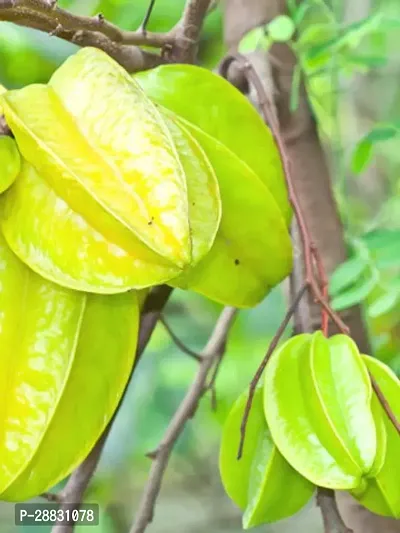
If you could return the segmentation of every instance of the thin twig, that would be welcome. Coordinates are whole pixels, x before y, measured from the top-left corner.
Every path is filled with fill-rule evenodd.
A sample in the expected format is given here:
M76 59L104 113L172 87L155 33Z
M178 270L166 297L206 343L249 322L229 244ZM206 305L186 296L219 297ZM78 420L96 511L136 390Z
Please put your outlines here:
M270 358L290 321L307 288L307 284L305 282L303 286L298 292L286 313L286 314L282 322L272 340L268 348L267 352L257 370L249 386L249 392L245 409L241 424L240 431L241 435L237 457L238 461L242 457L245 439L247 424L253 401L255 392L257 385Z
M323 519L325 533L353 533L353 531L347 527L343 521L338 509L335 497L334 491L330 489L318 487L317 492L317 504L320 508Z
M236 314L236 309L227 306L221 314L202 354L202 360L197 373L182 402L175 413L169 424L162 440L156 451L151 454L154 459L146 486L130 533L143 533L152 520L156 501L160 490L164 474L166 470L171 452L175 443L181 434L188 420L194 415L200 400L206 389L205 385L211 368L224 349L231 325Z
M400 436L400 423L398 420L386 398L379 386L375 378L374 378L370 372L370 377L372 386L383 408L394 427Z
M137 31L140 32L146 36L147 34L147 26L151 17L156 1L157 0L150 0L149 4L147 9L143 20L140 26Z
M58 495L54 495L53 501L57 501L61 503L61 510L63 504L74 503L78 509L83 500L84 494L93 476L101 456L105 443L119 409L117 409L112 419L88 456L83 462L71 475L65 487ZM170 287L164 286L154 287L147 297L143 307L138 340L137 353L133 369L130 378L131 379L138 362L144 351L158 322L160 314L167 302L172 290ZM69 525L64 523L60 523L53 526L52 533L72 533L73 529L73 525ZM44 497L49 497L48 492ZM125 393L129 384L128 382ZM121 405L123 397L120 402Z
M167 322L164 316L161 314L159 321L164 327L168 333L172 340L181 351L189 356L199 362L202 360L202 356L200 354L186 346L173 331Z

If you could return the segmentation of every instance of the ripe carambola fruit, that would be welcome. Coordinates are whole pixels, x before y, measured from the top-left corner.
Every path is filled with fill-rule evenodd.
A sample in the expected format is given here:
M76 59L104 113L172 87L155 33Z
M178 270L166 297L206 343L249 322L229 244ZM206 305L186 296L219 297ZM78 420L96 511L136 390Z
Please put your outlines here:
M14 140L8 136L4 135L0 137L0 193L2 193L12 185L20 172L21 162L17 146Z
M2 396L0 403L0 499L13 501L31 498L47 490L69 474L87 455L101 434L117 407L130 374L135 357L138 328L138 301L135 291L109 296L82 293L63 288L43 279L23 264L13 253L0 234L0 392Z
M177 124L170 125L127 72L103 52L87 47L67 60L53 76L48 85L32 85L19 90L6 92L0 98L7 122L14 134L25 163L15 188L6 195L2 228L5 238L12 249L27 265L47 279L69 288L98 293L117 293L132 288L142 288L170 280L201 260L211 248L220 222L221 210L218 186L214 172L200 145Z
M292 264L292 250L288 229L291 212L280 155L271 133L256 110L240 92L224 79L203 68L190 65L164 65L152 70L138 73L134 76L146 93L159 107L160 112L165 116L169 116L195 138L206 154L218 178L222 204L222 217L217 236L209 254L197 265L172 281L172 285L193 290L222 303L242 307L255 305L264 298L269 289L277 284L290 272Z
M386 439L386 447L382 466L373 479L368 480L364 490L354 490L353 494L361 504L374 513L399 519L400 515L400 464L399 459L400 437L397 431L374 392L374 399L376 403L376 418L383 423ZM383 363L369 356L362 356L370 372L375 379L396 418L400 421L400 381L392 371Z
M372 389L367 369L355 343L346 335L336 335L328 339L319 331L312 335L304 334L293 337L274 352L266 368L264 390L264 406L266 419L274 441L282 454L290 464L304 476L317 485L334 489L352 489L365 484L367 477L377 474L377 433L371 409Z
M21 161L20 155L14 139L7 135L0 135L0 194L6 190L12 185L20 171ZM0 85L0 94L6 93L6 88ZM2 113L1 107L0 109L0 113Z
M243 520L243 527L247 529L265 523L274 522L294 514L304 506L314 493L315 487L288 464L272 441L264 416L262 397L262 389L258 388L255 394L246 429L246 436L241 460L237 460L240 437L240 428L248 395L247 391L242 394L235 403L228 416L224 426L221 445L219 462L221 478L225 489L230 498L244 511Z

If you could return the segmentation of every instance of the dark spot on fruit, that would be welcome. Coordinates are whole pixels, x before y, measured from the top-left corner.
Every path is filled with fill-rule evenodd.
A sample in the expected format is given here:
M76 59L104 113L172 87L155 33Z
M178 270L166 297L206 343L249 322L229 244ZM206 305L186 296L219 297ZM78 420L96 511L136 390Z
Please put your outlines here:
M236 266L240 264L240 263L239 259L235 259L234 263L235 263Z
M149 227L150 226L153 224L154 218L153 216L150 221L148 223Z

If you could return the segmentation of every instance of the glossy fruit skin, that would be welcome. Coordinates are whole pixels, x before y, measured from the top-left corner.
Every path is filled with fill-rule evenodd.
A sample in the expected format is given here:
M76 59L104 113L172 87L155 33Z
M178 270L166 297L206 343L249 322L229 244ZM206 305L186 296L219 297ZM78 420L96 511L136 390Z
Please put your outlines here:
M353 489L365 484L365 480L374 473L377 450L376 428L371 410L372 389L367 370L354 342L348 336L338 335L326 339L320 331L312 335L304 334L292 338L275 351L266 369L264 389L264 411L273 439L281 453L292 466L308 479L317 485L334 489Z
M170 280L201 260L212 246L221 219L221 207L217 181L213 170L199 144L178 125L167 126L166 121L136 83L115 61L97 49L85 48L67 60L55 73L47 86L33 85L17 91L8 91L1 96L1 104L24 159L23 178L30 188L28 193L22 185L6 198L4 211L3 233L14 252L35 271L50 280L68 288L106 294L147 287Z
M376 404L376 416L383 424L383 428L386 434L386 448L383 463L374 478L368 480L365 490L353 491L353 495L364 507L377 514L398 519L400 518L400 471L399 460L400 438L395 428L374 393ZM397 419L400 419L400 382L396 376L385 364L374 358L364 355L364 361L372 375L377 382Z
M227 154L235 154L269 188L288 225L291 219L291 210L280 156L271 132L265 125L259 114L245 96L223 78L206 69L191 65L172 64L162 66L135 74L134 77L143 88L148 96L160 105L171 111L182 120L192 125L193 129L213 139L215 144L224 146ZM190 94L191 98L181 97ZM194 99L199 105L193 105ZM240 124L240 128L231 126ZM261 150L264 150L260 158Z
M292 267L292 250L288 229L291 212L280 156L271 133L255 110L243 95L222 78L202 68L188 65L165 65L149 71L139 73L134 76L146 92L158 105L161 113L172 116L176 122L185 127L202 147L211 162L218 179L222 204L222 220L215 242L209 254L196 266L172 281L171 285L186 289L191 289L223 304L244 307L254 306L264 298L270 289L287 276ZM200 106L192 105L194 97ZM240 124L240 128L233 128L231 124ZM268 261L268 257L274 257L274 261Z
M225 490L232 500L244 511L243 520L243 527L247 529L266 523L274 522L292 515L298 511L307 503L314 493L315 487L292 468L278 451L272 440L264 417L262 401L262 389L258 388L255 395L246 430L246 438L242 457L238 462L237 457L240 435L240 427L247 399L247 391L242 394L235 403L227 418L223 431L220 453L220 473Z
M3 396L0 406L0 453L2 458L0 472L0 498L9 501L29 499L47 490L68 475L87 455L111 418L121 398L135 359L139 317L138 299L135 292L109 296L82 293L65 289L43 279L23 264L13 253L0 234L0 343L2 347L0 355L0 386Z
M4 135L0 137L0 193L2 193L12 185L17 177L20 171L21 162L19 153L15 141L9 136Z

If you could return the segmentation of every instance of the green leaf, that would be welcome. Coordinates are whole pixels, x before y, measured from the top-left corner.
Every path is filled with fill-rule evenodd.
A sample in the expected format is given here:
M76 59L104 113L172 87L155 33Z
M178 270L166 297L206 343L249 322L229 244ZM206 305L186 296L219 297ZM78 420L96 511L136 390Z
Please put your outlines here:
M329 291L331 296L335 296L349 286L358 280L368 267L368 264L364 257L360 256L355 256L342 263L334 272L331 277L329 285Z
M351 288L345 292L336 296L332 300L331 304L333 309L337 311L340 311L361 303L366 299L375 287L378 281L376 275L372 275L363 281L358 285Z
M379 252L383 248L387 248L385 247L395 245L399 246L400 242L400 231L391 229L381 228L366 233L363 237L363 240L371 251L375 252Z
M288 42L293 36L295 32L296 28L294 23L291 18L286 15L279 15L272 20L267 26L268 33L271 39L276 42Z
M223 484L228 494L239 507L244 510L243 527L247 529L265 523L274 522L294 514L306 504L313 494L315 487L292 468L282 456L274 445L267 427L263 411L262 394L262 389L258 388L255 394L246 429L246 436L242 458L238 462L237 458L240 436L240 428L247 400L248 391L244 392L235 403L228 416L223 431L220 453L220 471Z
M47 490L69 474L88 454L114 413L127 383L135 357L139 316L137 293L131 292L109 297L72 291L46 281L20 262L0 235L0 343L2 347L0 366L0 390L3 397L0 403L0 451L2 459L2 469L0 473L0 499L14 501L28 499Z
M400 293L397 291L392 291L386 293L382 296L375 300L372 304L368 306L368 315L372 318L376 318L385 314L391 310L399 303L400 297Z
M150 97L159 105L159 109L191 134L204 150L217 176L222 204L222 215L220 227L213 246L206 258L179 278L171 281L171 285L194 290L221 303L243 307L254 305L263 299L270 288L278 283L291 271L291 245L286 223L290 217L287 201L287 191L277 150L270 133L244 97L224 80L198 67L178 65L169 65L141 73L136 78ZM209 109L207 115L202 111L201 102L207 102ZM244 126L233 132L232 123L239 123ZM200 106L189 105L190 99L198 101ZM261 160L259 151L262 145L264 150ZM267 257L274 257L274 261L268 261ZM270 172L268 176L264 173L267 168Z
M398 128L396 124L388 124L386 125L379 125L374 127L358 144L355 149L353 154L351 166L353 173L359 174L365 170L372 158L373 145L379 142L390 140L399 134Z
M240 53L244 54L256 51L257 50L266 50L269 48L270 42L266 34L264 25L253 29L248 32L244 36L240 41L238 49Z
M338 34L335 37L327 39L326 41L311 48L308 53L308 59L314 59L328 52L330 53L337 52L345 48L353 49L359 45L364 37L376 29L382 21L382 13L374 13L372 15L348 25Z
M351 163L351 169L354 174L360 174L366 169L372 158L373 152L373 145L368 139L364 139L358 143L353 153Z
M284 457L302 475L317 485L334 489L350 489L358 487L374 465L377 444L374 420L370 409L371 385L366 369L356 347L349 337L338 335L326 340L320 331L312 335L305 334L297 336L284 343L273 355L266 369L264 389L264 410L273 440Z
M388 125L376 126L370 131L366 137L371 143L375 143L392 139L398 134L398 132L395 126L390 124Z
M399 519L400 517L400 467L398 457L400 446L400 437L398 433L378 400L377 401L380 415L384 423L387 435L386 440L386 451L384 463L378 474L374 478L369 480L365 490L363 491L358 491L353 494L362 505L374 513ZM366 365L378 384L397 420L400 420L400 382L392 371L385 365L381 362L371 357L363 356Z

